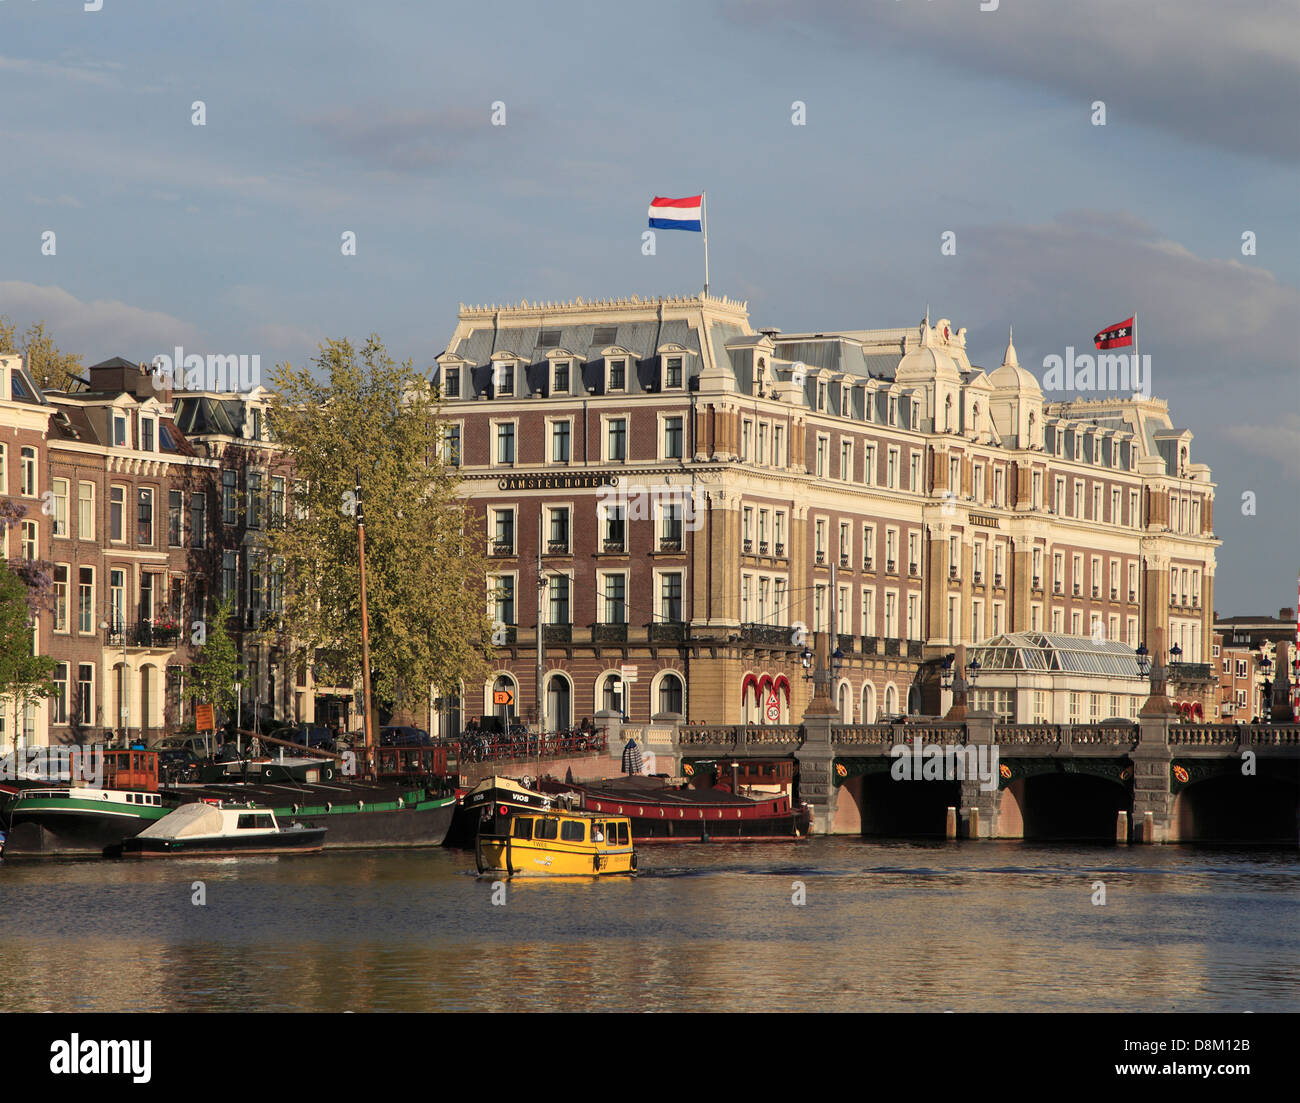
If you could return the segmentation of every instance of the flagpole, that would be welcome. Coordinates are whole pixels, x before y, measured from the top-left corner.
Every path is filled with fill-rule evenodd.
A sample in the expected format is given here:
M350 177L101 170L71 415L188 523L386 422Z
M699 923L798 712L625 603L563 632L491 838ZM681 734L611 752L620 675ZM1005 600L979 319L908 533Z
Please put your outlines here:
M704 286L704 295L708 296L709 285L708 242L707 225L706 192L702 191L701 196L701 212L704 254L705 273Z
M1141 368L1140 349L1137 324L1138 318L1136 309L1133 316L1134 361L1130 379L1137 380L1140 376Z

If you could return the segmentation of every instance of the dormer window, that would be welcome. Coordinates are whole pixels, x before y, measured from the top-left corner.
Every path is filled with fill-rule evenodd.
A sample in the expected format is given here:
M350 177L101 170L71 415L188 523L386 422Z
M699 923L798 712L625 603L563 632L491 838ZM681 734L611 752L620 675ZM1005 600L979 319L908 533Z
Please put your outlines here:
M825 381L819 381L817 385L817 410L822 413L827 409L828 385Z
M251 417L252 439L260 441L263 436L263 418L261 409L255 407L250 411Z
M610 392L619 391L624 391L626 387L626 359L609 359L607 363L607 383L606 390Z
M664 389L680 389L683 384L682 357L665 357L664 374Z
M155 421L151 418L146 418L142 417L140 423L140 450L150 452L155 451Z
M500 363L496 367L495 395L500 396L514 396L514 367L512 363Z
M448 399L457 399L460 395L460 368L444 368L444 375L443 398Z
M127 416L123 413L113 412L113 433L112 442L115 447L128 447Z
M552 394L570 394L570 360L559 360L553 364L553 377Z
M898 403L897 396L890 395L888 399L888 424L892 426L897 425L898 409Z

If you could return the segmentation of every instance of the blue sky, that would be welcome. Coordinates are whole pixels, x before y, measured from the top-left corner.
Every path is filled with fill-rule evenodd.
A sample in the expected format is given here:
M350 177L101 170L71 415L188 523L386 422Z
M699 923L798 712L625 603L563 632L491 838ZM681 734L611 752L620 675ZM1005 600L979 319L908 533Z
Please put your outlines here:
M758 0L754 3L474 5L106 1L95 13L67 0L0 0L0 311L23 325L44 317L61 343L92 361L119 354L141 361L181 343L193 351L261 353L264 363L309 360L324 337L382 335L394 355L426 367L446 345L458 304L693 292L702 284L700 238L661 232L655 257L639 249L649 197L709 192L711 290L749 301L752 323L794 331L910 325L930 309L966 328L973 361L996 365L1011 324L1022 363L1040 373L1044 356L1089 348L1094 331L1138 310L1142 353L1153 356L1154 391L1195 434L1194 455L1215 469L1219 613L1272 612L1294 602L1300 555L1300 251L1300 6L1268 0L1232 5L1196 0L1005 0L986 12L977 0ZM1091 125L1092 101L1106 102L1107 126ZM357 256L340 254L342 232L356 232ZM192 101L205 101L207 125L191 125ZM43 231L56 231L57 255L41 255ZM956 233L956 255L940 256L940 235ZM1242 232L1255 232L1257 255L1241 255ZM791 125L793 101L806 104L806 126ZM493 102L506 104L506 126L491 126ZM1241 515L1243 492L1258 496L1255 516Z

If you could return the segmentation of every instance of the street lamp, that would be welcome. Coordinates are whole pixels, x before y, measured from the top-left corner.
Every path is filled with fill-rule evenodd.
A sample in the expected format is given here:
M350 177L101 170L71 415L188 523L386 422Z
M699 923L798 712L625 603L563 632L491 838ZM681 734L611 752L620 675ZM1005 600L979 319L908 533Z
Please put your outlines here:
M1272 672L1273 663L1262 651L1258 665L1263 676L1261 710L1263 722L1267 723L1271 718L1273 684L1270 676Z
M969 686L973 687L976 683L979 672L981 668L977 660L973 658L967 665L966 669L967 679Z
M942 660L942 665L940 670L941 688L945 690L951 689L953 685L955 655L950 654Z
M1139 645L1135 653L1140 676L1145 678L1149 675L1151 668L1150 656L1144 642Z
M812 666L814 655L810 648L805 647L800 656L802 665L804 669L804 679L807 680L812 677Z
M1176 667L1180 664L1182 655L1182 649L1176 642L1170 649L1170 667Z

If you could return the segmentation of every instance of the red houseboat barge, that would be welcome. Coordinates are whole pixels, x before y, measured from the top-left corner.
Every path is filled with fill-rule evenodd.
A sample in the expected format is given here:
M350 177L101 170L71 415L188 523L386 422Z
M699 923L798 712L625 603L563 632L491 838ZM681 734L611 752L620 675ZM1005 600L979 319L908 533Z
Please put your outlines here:
M582 783L562 782L550 777L542 778L537 787L545 793L577 793L582 810L630 817L634 842L711 841L715 840L784 841L807 836L810 824L809 808L794 803L789 789L746 796L726 787L728 779L736 789L743 780L738 773L728 775L725 764L717 764L723 775L721 788L673 784L663 777L629 776ZM749 781L780 782L787 766L792 779L793 762L744 764ZM709 775L713 762L686 763L694 776Z

